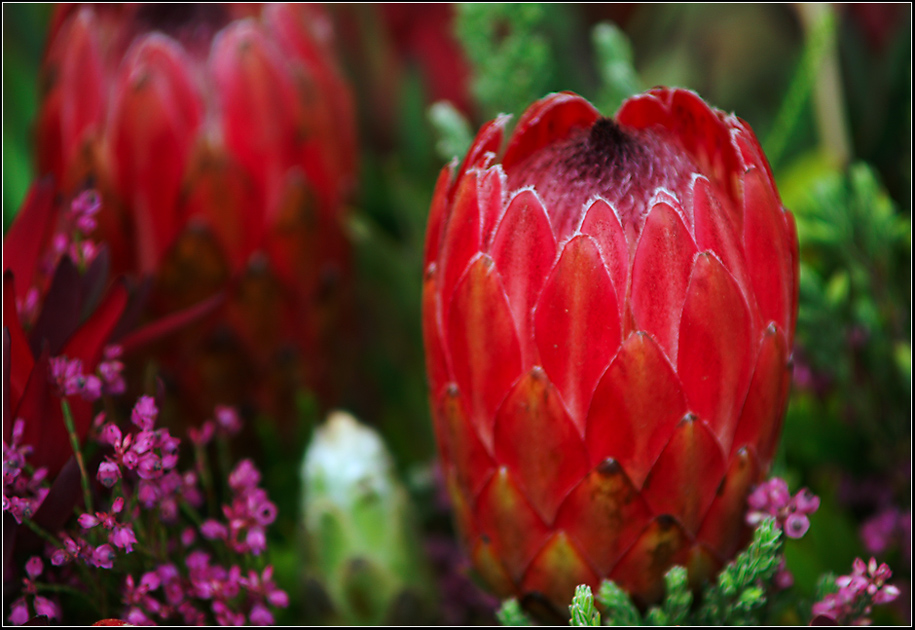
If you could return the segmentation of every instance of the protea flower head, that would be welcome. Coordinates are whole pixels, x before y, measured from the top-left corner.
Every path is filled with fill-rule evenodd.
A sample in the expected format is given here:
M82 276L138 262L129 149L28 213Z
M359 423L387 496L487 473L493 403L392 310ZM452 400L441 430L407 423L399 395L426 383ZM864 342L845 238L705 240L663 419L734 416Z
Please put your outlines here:
M506 116L484 125L461 165L443 169L433 197L425 254L423 325L435 428L459 530L476 568L497 594L518 596L565 610L576 586L613 579L644 605L663 595L663 573L674 564L686 566L696 584L734 555L745 539L744 513L748 491L765 474L775 451L787 397L789 360L797 308L797 242L793 218L782 206L768 164L751 129L740 118L712 109L690 90L657 89L626 101L614 119L604 118L585 100L571 93L553 94L529 107L502 150Z
M91 183L104 197L96 238L109 244L113 271L145 274L154 277L150 317L160 316L224 291L229 296L216 322L203 332L197 327L168 348L166 361L181 389L195 394L204 410L216 402L242 402L253 390L292 389L301 378L318 388L326 374L322 363L341 285L347 271L347 244L340 226L355 170L355 124L349 90L337 70L332 49L333 25L320 7L305 5L146 5L116 6L62 5L54 15L42 72L42 100L37 127L39 172L52 173L67 195Z

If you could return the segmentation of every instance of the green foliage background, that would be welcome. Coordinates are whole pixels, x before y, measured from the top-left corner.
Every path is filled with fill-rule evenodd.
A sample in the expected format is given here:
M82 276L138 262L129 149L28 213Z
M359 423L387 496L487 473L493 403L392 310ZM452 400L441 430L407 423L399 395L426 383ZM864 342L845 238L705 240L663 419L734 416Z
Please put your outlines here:
M435 456L426 396L420 324L421 260L426 217L435 179L441 166L465 147L480 124L501 111L517 115L532 101L555 90L577 90L610 116L625 96L652 85L688 86L718 108L736 113L751 124L769 154L785 205L796 214L802 257L800 312L795 360L810 370L815 385L794 389L775 473L786 477L794 490L806 484L823 499L806 538L784 544L800 595L812 598L817 576L824 571L847 573L855 556L866 555L857 529L877 506L845 500L842 489L865 480L889 487L895 506L911 509L911 10L908 4L878 47L868 40L861 18L845 6L804 16L788 5L643 5L628 9L607 5L461 5L454 24L472 69L473 110L465 113L442 105L430 115L429 90L418 68L410 65L398 86L396 111L386 142L378 142L371 128L374 104L357 88L362 125L360 192L350 227L357 267L361 351L349 407L383 432L403 474L419 480ZM32 128L38 100L37 74L49 12L48 5L3 5L3 212L5 232L32 178ZM282 476L281 462L300 458L315 411L303 392L303 429L294 443L283 443L264 429L265 475L282 510L274 553L280 575L294 580L296 482ZM430 516L427 481L412 484L427 529L448 527ZM885 555L900 580L909 580L910 565L896 546ZM840 104L838 122L825 120L817 103L826 98ZM799 621L797 606L775 607L776 621ZM838 69L837 81L823 80L830 62ZM281 621L302 621L295 605ZM898 622L903 618L887 611L877 621Z

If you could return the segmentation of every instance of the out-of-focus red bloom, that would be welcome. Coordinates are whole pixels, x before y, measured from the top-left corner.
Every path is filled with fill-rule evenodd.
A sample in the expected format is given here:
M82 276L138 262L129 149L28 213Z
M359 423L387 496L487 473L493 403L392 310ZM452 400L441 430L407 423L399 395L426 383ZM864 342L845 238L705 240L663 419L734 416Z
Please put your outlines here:
M53 173L67 194L91 183L104 197L96 237L110 246L112 271L153 275L150 318L196 304L224 289L230 294L225 305L209 322L174 337L159 353L181 395L206 413L215 402L238 403L257 399L272 411L303 381L322 389L329 375L324 364L334 346L328 332L338 327L339 296L348 270L348 247L341 225L355 176L355 128L350 94L336 67L332 49L333 25L320 7L309 5L62 5L53 18L42 74L42 99L38 122L38 170Z
M615 119L602 118L588 102L571 93L554 94L529 107L502 150L504 116L483 126L460 168L444 168L434 194L427 232L423 324L435 427L458 525L476 568L498 594L543 598L563 614L576 586L612 578L644 605L663 596L663 574L673 564L685 565L696 584L712 575L745 541L746 496L768 468L776 447L789 388L788 366L797 309L797 240L792 216L782 207L768 164L751 129L740 118L712 109L690 91L658 89L625 101Z

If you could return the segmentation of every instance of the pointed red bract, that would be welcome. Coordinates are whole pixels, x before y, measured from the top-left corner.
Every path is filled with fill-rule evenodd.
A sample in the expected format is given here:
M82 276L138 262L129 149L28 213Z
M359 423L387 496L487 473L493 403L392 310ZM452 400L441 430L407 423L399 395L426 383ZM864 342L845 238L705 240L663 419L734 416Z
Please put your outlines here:
M427 360L437 433L459 524L476 570L500 596L516 596L530 612L554 622L565 614L575 585L613 579L643 608L663 598L665 572L676 563L687 568L692 587L711 579L746 541L745 508L747 494L771 463L787 398L789 349L796 315L798 264L793 218L782 207L757 140L742 120L710 108L693 92L659 88L624 102L615 121L600 118L592 107L574 94L553 94L534 104L521 116L501 158L497 153L505 118L484 126L445 196L441 177L434 198L427 243L423 305ZM450 368L469 416L442 411L443 374ZM489 479L469 510L480 479Z
M678 361L677 368L690 409L706 422L718 438L723 448L729 451L738 415L746 395L752 364L751 332L748 309L736 283L721 263L712 254L702 253L697 256L693 269L680 323Z
M632 335L624 343L598 385L588 413L586 440L592 465L597 465L608 457L616 460L639 490L649 472L673 433L674 428L687 411L686 403L676 374L660 349L650 336L640 332Z
M447 336L455 378L459 388L467 396L472 422L487 448L491 451L493 444L493 427L497 408L508 394L509 388L521 372L521 355L512 317L498 274L490 258L483 256L474 262L456 289L449 316Z
M555 390L540 368L535 368L520 379L501 406L496 416L494 441L496 459L508 467L522 490L545 523L552 523L559 505L588 470L587 454L578 431L562 405ZM547 432L554 438L546 442L539 437Z
M672 362L676 362L681 311L689 280L690 271L696 251L696 247L679 213L668 203L658 203L650 210L634 254L630 301L636 328L651 334Z
M585 419L595 385L619 347L621 331L614 288L593 239L583 235L574 238L566 245L543 290L534 315L535 336L542 361L547 374L556 385L579 431L583 434Z
M511 201L494 238L491 250L492 258L502 277L511 309L522 341L525 368L531 367L537 360L538 355L531 331L533 327L532 312L548 273L556 258L556 245L546 213L533 192L525 190L516 195Z

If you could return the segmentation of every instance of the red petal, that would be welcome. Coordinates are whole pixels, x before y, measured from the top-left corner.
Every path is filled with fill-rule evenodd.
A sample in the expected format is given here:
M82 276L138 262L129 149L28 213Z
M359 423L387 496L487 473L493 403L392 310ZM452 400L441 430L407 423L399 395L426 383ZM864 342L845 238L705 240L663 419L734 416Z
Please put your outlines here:
M493 266L492 260L484 255L474 262L456 289L449 316L447 336L456 381L461 392L468 396L471 419L485 445L491 450L493 442L492 433L496 410L521 372L520 349L510 311L498 273Z
M434 191L426 231L426 237L424 257L424 267L438 259L439 249L442 239L442 226L446 216L448 191L451 185L452 177L454 173L454 165L450 164L444 167L439 174Z
M501 599L510 597L515 593L516 587L505 567L499 559L493 549L493 542L486 536L477 541L470 554L473 565L495 596Z
M531 561L547 539L549 533L548 529L520 492L507 468L503 467L497 471L479 497L476 509L477 521L481 536L491 541L493 554L502 560L508 573L514 582L519 582Z
M660 88L627 100L620 109L616 117L619 123L639 129L661 126L667 129L696 160L701 172L725 190L732 199L736 199L733 175L741 170L740 158L731 140L731 125L727 124L722 113L709 107L697 94L689 90Z
M492 243L498 223L500 222L506 209L504 188L505 184L505 174L499 164L482 172L479 179L479 189L478 193L481 215L483 249L487 252Z
M62 52L59 73L61 100L61 146L64 165L73 162L92 132L102 125L107 87L104 80L101 53L98 40L99 26L92 10L81 10L73 18L66 33L59 40L66 49ZM65 185L73 182L61 182Z
M719 560L725 561L733 557L744 542L749 531L744 519L746 512L748 495L751 487L759 481L760 476L758 467L754 457L744 448L735 453L730 463L726 476L717 491L716 496L707 513L697 535L698 540L707 544L711 549L715 550Z
M546 373L557 387L579 431L583 434L586 414L597 381L619 348L621 335L619 312L612 282L595 243L589 236L579 235L568 242L544 288L534 314L535 336Z
M663 515L655 518L616 566L609 577L632 596L634 603L643 607L657 602L662 598L664 591L663 575L675 564L683 565L688 556L689 539L679 524L673 518Z
M736 431L731 451L735 452L745 446L751 447L757 454L762 468L767 469L778 443L778 439L784 417L790 383L790 370L788 366L788 353L784 335L774 324L770 325L763 334L756 365Z
M648 473L669 440L677 423L688 410L677 376L657 344L646 333L634 333L627 339L597 386L588 416L586 439L592 466L610 457L618 461L636 488L641 488Z
M793 315L796 302L793 295L797 272L796 261L792 254L797 246L786 220L786 215L762 172L758 168L748 172L744 179L744 227L743 238L750 278L763 323L774 320L782 331L792 331Z
M427 372L429 376L429 384L431 393L433 397L438 395L445 384L450 378L442 335L440 295L436 289L437 275L434 263L427 272L423 287L422 318L422 323Z
M3 269L11 271L16 279L17 289L15 297L22 301L33 284L35 273L38 268L38 261L53 228L54 208L53 202L55 190L52 178L46 177L32 184L22 205L7 233L3 245Z
M537 593L545 597L560 612L564 615L578 585L586 584L596 589L600 580L565 533L559 530L547 543L532 563L523 579L522 588L526 593Z
M121 317L127 304L127 292L123 283L119 281L111 288L90 318L82 324L65 345L61 354L72 359L77 358L81 360L83 364L84 372L89 373L93 372L102 355L104 345L109 342L111 334ZM83 431L77 426L78 432L82 435Z
M441 446L446 460L454 465L458 482L463 493L470 500L474 499L490 476L494 467L493 462L479 438L475 428L470 422L466 413L466 397L462 396L455 385L445 389L439 398L435 411L437 420L441 428Z
M620 222L616 214L607 202L602 199L597 199L586 212L584 220L580 228L580 232L591 236L597 243L606 266L610 272L617 295L617 302L620 306L625 303L630 259L628 245Z
M746 304L734 279L715 257L707 253L700 253L696 260L680 324L679 349L677 369L691 410L706 422L716 435L722 447L729 452L739 413L747 392L752 365L750 319Z
M450 301L456 284L466 269L472 257L480 251L481 243L480 209L478 203L477 172L471 172L459 183L450 212L445 221L443 239L441 246L441 287L443 314L446 318L450 307Z
M303 140L300 131L303 127L301 102L282 56L273 43L261 32L253 21L245 20L229 25L214 40L209 63L217 88L223 115L223 128L228 149L252 176L262 196L268 214L277 210L287 169L296 163Z
M119 340L125 354L128 355L150 343L160 340L202 319L217 309L225 300L225 293L220 293L198 303L149 323L133 331Z
M700 177L695 180L693 191L693 204L695 239L699 249L713 251L720 259L736 280L748 304L754 304L740 232L742 224L742 209L735 207L729 199L722 199L717 196L712 186L706 178Z
M688 414L680 423L649 474L642 490L642 495L655 514L667 514L677 519L689 533L695 533L713 500L724 475L726 463L721 448L713 434L705 424Z
M587 553L587 558L603 578L607 577L619 559L644 529L652 515L644 501L619 464L610 458L601 463L575 488L562 505L557 516L555 529L565 530L576 544Z
M556 244L547 215L533 190L523 190L512 199L495 235L491 250L493 259L502 276L509 302L523 343L524 363L526 369L538 361L532 331L532 311L551 267L556 258Z
M494 446L497 459L508 466L522 491L545 523L552 523L558 508L569 492L587 473L587 454L578 431L567 414L553 387L540 368L534 368L517 383L500 408L496 418Z
M569 135L573 130L590 127L600 116L599 112L585 99L569 92L550 94L530 106L522 115L512 135L502 160L502 164L506 171L535 153L545 146L560 141Z
M14 277L10 271L4 271L3 278L3 327L8 330L9 338L10 370L8 374L9 381L11 410L16 410L19 405L33 369L35 361L20 322L16 306ZM4 436L8 441L10 434L6 433L12 429L12 422L16 418L9 418L9 423L4 423Z
M682 307L689 281L690 272L697 249L682 219L674 207L665 202L659 202L649 212L634 255L630 300L636 327L651 334L672 361L676 363L678 335Z
M470 169L484 167L490 158L487 154L496 155L499 151L503 142L504 129L510 118L508 115L501 115L495 119L487 123L481 128L468 151L462 163L455 182L460 182Z
M152 272L180 228L177 207L179 190L201 120L201 107L187 70L189 63L178 45L166 36L154 34L143 39L129 54L119 78L111 116L111 149L116 182L120 194L134 210L137 252L141 271Z

